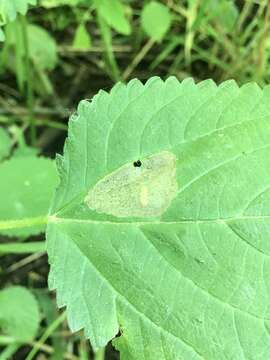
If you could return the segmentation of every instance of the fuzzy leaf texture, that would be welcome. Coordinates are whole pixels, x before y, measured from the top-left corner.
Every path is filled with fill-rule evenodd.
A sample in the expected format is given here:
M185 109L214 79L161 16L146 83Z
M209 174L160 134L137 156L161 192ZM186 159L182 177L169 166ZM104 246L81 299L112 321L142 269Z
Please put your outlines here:
M196 84L191 78L180 82L172 76L164 82L155 76L144 85L138 80L116 85L109 94L101 90L92 102L82 101L79 106L78 113L71 118L63 157L58 157L58 166L61 182L54 199L47 229L47 246L51 267L49 281L50 289L56 289L58 305L67 307L69 325L74 332L83 327L94 348L103 346L121 330L121 336L114 340L114 344L121 354L121 359L174 360L225 360L270 359L270 164L270 86L263 89L252 83L239 88L234 81L227 81L218 86L211 80Z

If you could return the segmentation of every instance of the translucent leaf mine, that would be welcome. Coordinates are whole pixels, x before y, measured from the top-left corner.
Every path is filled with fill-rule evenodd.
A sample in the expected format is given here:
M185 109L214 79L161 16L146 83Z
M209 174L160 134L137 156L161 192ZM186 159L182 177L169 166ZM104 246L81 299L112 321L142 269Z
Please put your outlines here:
M86 204L92 209L100 213L104 213L120 217L129 217L160 216L169 206L174 197L176 196L178 187L176 179L176 159L175 155L167 151L163 151L144 159L140 166L136 166L132 163L128 163L99 181L89 192L85 199Z

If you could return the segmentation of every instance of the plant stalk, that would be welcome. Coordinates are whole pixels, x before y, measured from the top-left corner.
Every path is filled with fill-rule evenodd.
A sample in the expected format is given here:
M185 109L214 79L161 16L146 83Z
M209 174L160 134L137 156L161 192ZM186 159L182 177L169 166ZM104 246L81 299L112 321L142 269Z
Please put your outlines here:
M34 98L33 89L32 76L30 60L29 42L27 24L26 16L20 15L20 19L22 31L23 42L25 58L25 68L27 81L26 86L26 96L28 111L29 119L28 117L30 127L30 131L31 145L34 146L36 142L36 129L34 121L33 113L34 107Z
M10 243L0 244L0 255L7 254L18 254L31 253L44 252L45 250L45 242L41 241L43 242L37 242L17 243Z
M42 217L24 218L26 219L14 220L6 220L0 221L0 230L9 230L22 228L35 226L36 225L43 225L47 224L48 220L48 216L40 216Z

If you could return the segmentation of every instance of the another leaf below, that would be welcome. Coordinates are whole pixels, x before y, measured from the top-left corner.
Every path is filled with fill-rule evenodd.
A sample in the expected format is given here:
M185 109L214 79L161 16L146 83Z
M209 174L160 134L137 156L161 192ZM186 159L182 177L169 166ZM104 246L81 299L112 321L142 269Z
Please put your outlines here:
M36 337L40 319L38 305L36 300L30 291L25 288L18 286L14 286L0 291L0 332L13 338L14 341L23 343L32 341Z

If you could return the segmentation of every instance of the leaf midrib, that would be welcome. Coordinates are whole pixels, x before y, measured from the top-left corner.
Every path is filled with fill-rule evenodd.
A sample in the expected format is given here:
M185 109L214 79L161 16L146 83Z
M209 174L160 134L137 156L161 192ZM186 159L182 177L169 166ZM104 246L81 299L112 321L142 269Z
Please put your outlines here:
M141 221L127 222L116 222L105 220L80 219L76 218L69 218L57 217L53 215L48 217L48 222L55 223L76 223L81 224L108 225L117 226L126 225L130 226L133 225L138 227L145 226L153 225L155 226L164 225L197 224L195 225L204 224L209 224L224 225L234 233L239 239L252 248L257 252L266 257L270 257L270 254L262 252L262 250L246 240L239 232L235 230L231 223L239 221L249 221L270 219L270 215L256 216L244 216L227 218L213 219L196 219L198 220L190 219L184 219L176 221L159 221L157 220L145 222Z
M209 223L222 224L226 224L230 222L238 221L259 220L270 220L270 214L268 215L257 215L243 216L239 216L224 218L202 219L182 219L174 221L161 221L157 220L141 221L126 221L120 222L105 220L100 220L86 219L59 217L55 215L50 215L48 218L48 222L57 223L66 222L87 223L98 224L121 225L138 225L136 226L145 225L166 225L189 224L205 224Z

